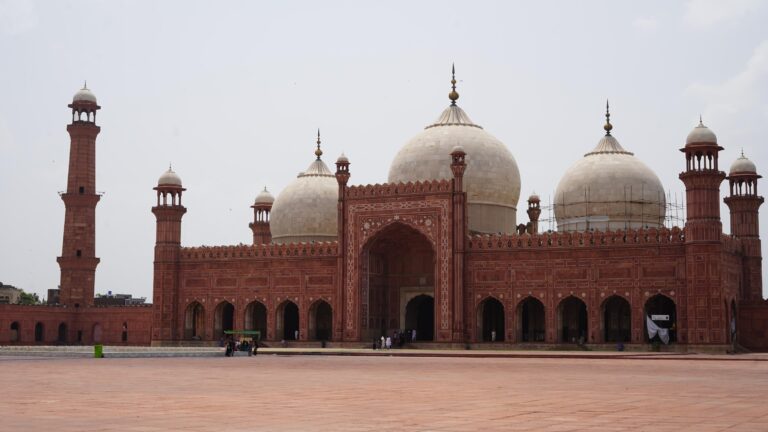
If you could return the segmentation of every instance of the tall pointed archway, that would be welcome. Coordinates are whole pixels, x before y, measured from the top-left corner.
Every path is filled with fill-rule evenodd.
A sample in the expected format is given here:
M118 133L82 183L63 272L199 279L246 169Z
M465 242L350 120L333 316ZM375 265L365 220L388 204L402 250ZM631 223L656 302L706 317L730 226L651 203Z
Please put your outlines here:
M434 340L435 320L435 279L436 267L435 254L431 243L425 236L414 229L401 223L394 223L377 233L364 247L361 259L362 265L361 280L362 336L364 340L376 339L384 335L390 335L395 331L416 330L418 341Z

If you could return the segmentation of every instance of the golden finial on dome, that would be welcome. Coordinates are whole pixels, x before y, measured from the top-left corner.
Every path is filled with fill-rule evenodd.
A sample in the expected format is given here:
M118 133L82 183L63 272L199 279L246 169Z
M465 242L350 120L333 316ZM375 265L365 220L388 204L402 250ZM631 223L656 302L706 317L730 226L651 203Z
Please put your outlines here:
M459 97L459 95L456 90L456 82L457 82L455 78L455 66L456 65L452 64L452 78L451 82L452 86L452 90L449 94L449 98L451 101L451 105L456 105L456 101Z
M604 129L606 132L606 136L610 136L611 135L611 131L613 127L610 121L609 102L610 101L606 100L606 116L605 114L606 120L606 124L604 125Z
M320 131L318 127L317 138L317 142L316 140L317 146L317 147L314 153L317 157L317 160L321 160L321 157L323 153L320 147L321 142L320 135Z

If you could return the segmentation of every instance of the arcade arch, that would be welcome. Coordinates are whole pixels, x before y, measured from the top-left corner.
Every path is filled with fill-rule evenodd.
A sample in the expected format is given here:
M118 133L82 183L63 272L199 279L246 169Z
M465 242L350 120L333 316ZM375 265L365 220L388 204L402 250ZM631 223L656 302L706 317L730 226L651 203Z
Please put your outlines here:
M44 342L44 324L41 322L37 322L35 325L35 342Z
M214 314L214 339L222 339L225 335L224 331L230 331L234 329L234 306L230 303L226 301L222 301L216 308Z
M19 342L21 338L20 337L20 324L16 321L15 321L11 323L10 328L10 341L13 342Z
M529 296L520 302L517 309L517 315L519 318L518 342L544 342L546 333L545 320L545 309L543 304L539 299Z
M59 324L58 329L57 342L61 344L65 344L68 343L68 329L67 324L63 322Z
M488 297L479 304L477 310L477 320L478 340L484 342L496 342L505 340L505 314L503 304L497 299L493 297Z
M318 300L309 308L309 340L329 341L332 337L332 308L326 301Z
M663 329L667 329L669 333L669 343L677 342L676 309L675 302L670 298L662 294L656 294L648 299L645 304L645 317L644 321L645 333L645 337L646 341L659 340L659 335L655 336L652 340L648 338L648 327L647 320L650 319L654 324Z
M565 343L582 343L586 342L588 334L588 321L586 304L580 299L574 296L569 296L561 301L558 307L559 327L558 325L559 337L559 341Z
M297 337L299 330L299 310L297 305L289 300L287 300L277 307L276 322L276 336L285 340L299 340L301 337Z
M629 302L624 298L618 295L614 295L607 298L602 304L604 339L605 342L630 342L631 338L631 308Z
M185 313L184 338L188 340L201 340L204 336L205 311L203 307L200 303L195 301L187 306Z
M260 332L260 339L266 339L267 335L267 309L265 305L258 301L254 301L249 303L245 310L244 324L245 330L255 330Z

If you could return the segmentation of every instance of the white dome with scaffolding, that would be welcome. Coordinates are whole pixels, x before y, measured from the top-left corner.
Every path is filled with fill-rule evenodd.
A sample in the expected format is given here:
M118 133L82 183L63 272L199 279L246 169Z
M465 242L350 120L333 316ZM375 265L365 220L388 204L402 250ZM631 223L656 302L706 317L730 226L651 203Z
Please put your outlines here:
M597 230L601 231L646 228L661 228L664 224L666 209L666 201L664 189L659 179L653 171L630 152L624 149L610 133L612 126L608 120L605 126L606 134L594 149L571 166L559 182L555 195L554 207L558 231L582 231Z

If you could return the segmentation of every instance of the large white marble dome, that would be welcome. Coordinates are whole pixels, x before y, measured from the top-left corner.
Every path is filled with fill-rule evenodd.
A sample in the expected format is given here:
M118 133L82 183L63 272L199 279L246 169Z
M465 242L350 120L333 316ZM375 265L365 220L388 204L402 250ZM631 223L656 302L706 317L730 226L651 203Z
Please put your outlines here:
M450 154L454 146L460 146L465 150L467 167L464 176L464 188L467 194L468 210L468 223L470 232L482 233L515 232L517 203L520 195L521 180L517 163L508 148L499 140L474 123L460 107L452 103L433 124L428 126L402 147L395 157L390 167L388 180L390 183L442 179L451 179ZM459 95L454 92L450 95L457 99Z
M338 184L334 175L321 159L322 153L318 147L316 160L281 192L274 201L270 216L270 227L273 243L291 243L321 241L332 241L337 239L337 219Z
M635 229L649 227L659 228L663 226L666 209L666 201L664 189L658 177L649 167L620 145L617 139L610 134L612 126L607 122L605 136L600 140L595 148L573 164L562 177L556 189L554 205L558 231L576 231L597 230L601 231Z

